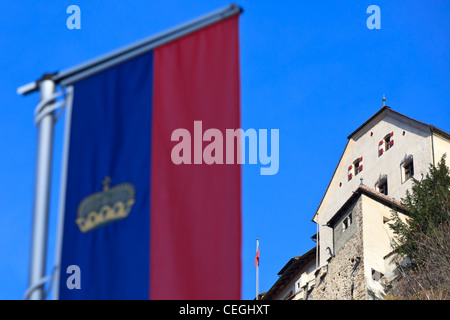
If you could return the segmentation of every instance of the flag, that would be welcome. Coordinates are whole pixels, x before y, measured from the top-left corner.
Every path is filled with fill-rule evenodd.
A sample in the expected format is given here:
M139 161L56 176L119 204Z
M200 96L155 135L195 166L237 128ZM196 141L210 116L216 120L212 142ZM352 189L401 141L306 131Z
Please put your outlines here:
M255 264L256 269L259 265L259 242L257 238L257 247L256 251Z
M73 109L71 113L63 228L59 286L59 299L240 299L241 283L241 171L240 165L210 164L174 164L171 158L172 149L176 143L170 139L175 129L184 128L194 137L193 121L202 121L203 129L214 128L222 131L240 128L240 98L238 16L235 15L205 27L74 83ZM75 281L67 271L72 264L80 268L80 289L69 286L68 282Z

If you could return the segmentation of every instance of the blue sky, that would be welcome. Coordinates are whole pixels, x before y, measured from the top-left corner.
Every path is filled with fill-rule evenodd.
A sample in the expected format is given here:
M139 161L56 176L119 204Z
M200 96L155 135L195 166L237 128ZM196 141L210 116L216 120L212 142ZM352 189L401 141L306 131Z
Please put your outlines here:
M242 99L242 115L243 129L280 129L280 165L278 173L272 177L259 175L259 165L244 165L243 190L242 299L253 299L255 295L255 272L254 261L257 236L260 240L260 291L267 291L277 280L277 273L291 257L303 254L315 245L310 238L317 231L311 220L318 206L346 143L346 137L381 107L383 93L392 109L450 132L450 30L448 26L449 1L390 1L374 0L320 1L237 1L244 10L240 20ZM21 299L27 287L36 145L36 129L33 123L33 112L38 100L37 93L23 98L15 93L18 87L40 77L43 73L62 70L229 4L225 1L172 1L102 0L40 1L21 0L0 2L0 135L0 227L0 299ZM62 120L56 124L53 180L49 235L48 271L53 267L63 126ZM81 30L70 30L66 28L67 6L77 4L81 10ZM374 4L381 8L381 30L370 30L366 27L367 7Z

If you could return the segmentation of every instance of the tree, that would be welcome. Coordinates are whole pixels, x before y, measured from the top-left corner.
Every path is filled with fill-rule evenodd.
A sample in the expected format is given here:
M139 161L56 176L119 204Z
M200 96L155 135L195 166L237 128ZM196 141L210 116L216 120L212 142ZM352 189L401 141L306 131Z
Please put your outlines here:
M421 181L414 179L411 192L407 191L406 196L401 202L407 211L407 221L403 222L396 211L394 211L394 221L390 226L394 232L396 243L394 247L395 252L407 259L407 264L398 264L399 280L394 283L392 291L397 298L404 299L450 299L450 175L444 155L436 167L430 165L429 172Z

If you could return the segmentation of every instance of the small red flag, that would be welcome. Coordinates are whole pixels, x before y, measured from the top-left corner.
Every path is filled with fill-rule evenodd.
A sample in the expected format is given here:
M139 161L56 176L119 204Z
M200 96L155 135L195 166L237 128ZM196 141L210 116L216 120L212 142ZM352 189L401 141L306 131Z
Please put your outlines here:
M257 238L257 247L256 252L255 263L255 267L258 267L259 265L259 242Z

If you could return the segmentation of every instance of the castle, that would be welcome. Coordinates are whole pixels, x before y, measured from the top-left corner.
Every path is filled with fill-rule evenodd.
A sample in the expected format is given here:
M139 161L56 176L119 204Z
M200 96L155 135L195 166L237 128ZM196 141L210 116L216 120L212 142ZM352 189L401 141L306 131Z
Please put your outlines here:
M291 258L278 274L279 278L267 292L261 295L262 300L311 300L382 299L390 282L396 277L396 263L401 263L398 256L392 252L393 233L389 226L392 219L392 210L396 209L401 219L407 219L407 214L400 201L412 187L412 177L419 180L427 174L430 164L435 165L445 153L450 155L450 134L433 126L408 117L384 105L381 109L347 137L348 141L334 172L324 195L312 219L317 227L317 233L312 237L317 245L302 255Z

